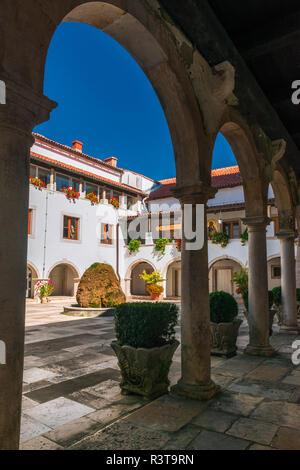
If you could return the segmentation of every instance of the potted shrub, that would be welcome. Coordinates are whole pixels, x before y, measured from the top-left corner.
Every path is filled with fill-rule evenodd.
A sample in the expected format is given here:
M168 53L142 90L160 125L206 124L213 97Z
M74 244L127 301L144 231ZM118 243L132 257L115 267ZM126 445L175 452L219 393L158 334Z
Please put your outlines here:
M111 345L117 356L122 377L120 386L123 394L138 394L150 399L155 398L168 392L169 382L168 376L173 356L179 344L175 337L175 327L178 321L178 308L175 304L165 303L146 303L126 303L117 307L115 314L115 331L117 340L113 341Z
M55 290L54 283L50 280L44 280L37 282L37 283L35 287L38 295L39 295L41 302L42 303L46 303L48 302L48 298Z
M163 292L163 288L160 284L163 280L163 279L160 272L159 271L155 271L149 274L144 270L140 277L142 279L146 282L147 285L146 290L147 294L151 296L151 299L157 301L162 293Z
M249 236L248 231L248 229L247 229L241 234L241 238L240 236L242 246L245 246L248 241Z
M236 343L240 326L243 320L237 318L238 312L238 306L236 301L233 296L228 293L222 291L210 293L211 344L211 354L221 356L232 357L236 355L237 348Z

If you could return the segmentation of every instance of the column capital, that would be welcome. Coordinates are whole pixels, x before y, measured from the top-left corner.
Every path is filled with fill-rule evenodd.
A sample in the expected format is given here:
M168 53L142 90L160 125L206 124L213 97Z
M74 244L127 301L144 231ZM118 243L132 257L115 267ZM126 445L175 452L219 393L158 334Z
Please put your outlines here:
M280 230L276 235L278 239L286 239L286 240L290 239L295 240L296 236L296 232L292 230Z
M36 92L29 86L12 80L4 74L0 74L0 79L5 83L6 93L6 103L0 105L0 128L10 129L21 134L31 137L33 127L49 119L51 112L58 104L45 96Z
M243 224L247 226L249 229L254 230L262 230L266 229L266 226L270 224L271 220L271 219L265 216L251 216L243 219L242 220Z
M206 204L208 200L214 198L218 190L207 183L202 181L200 181L192 185L178 186L174 189L172 191L176 198L179 199L182 204Z

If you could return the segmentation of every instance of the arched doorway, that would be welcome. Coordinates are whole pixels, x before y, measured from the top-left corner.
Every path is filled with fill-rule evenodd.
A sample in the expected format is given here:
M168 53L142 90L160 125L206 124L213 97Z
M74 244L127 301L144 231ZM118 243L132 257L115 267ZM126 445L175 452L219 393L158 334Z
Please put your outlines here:
M53 295L56 296L65 296L72 297L76 295L75 288L75 279L79 277L77 273L73 267L68 264L63 263L55 266L50 272L49 277L53 282L55 286L55 291Z
M166 281L166 297L171 298L181 298L181 260L176 260L169 265L167 270Z
M239 297L236 293L235 286L233 282L233 275L235 271L239 272L241 268L241 264L234 260L229 258L225 258L215 261L211 266L209 272L209 288L210 292L223 291L233 295L238 298Z
M140 278L140 274L142 274L144 270L148 273L152 273L154 270L152 266L149 263L145 262L141 262L134 266L132 270L131 275L131 295L136 296L146 296L147 294L146 289L146 285L145 281Z

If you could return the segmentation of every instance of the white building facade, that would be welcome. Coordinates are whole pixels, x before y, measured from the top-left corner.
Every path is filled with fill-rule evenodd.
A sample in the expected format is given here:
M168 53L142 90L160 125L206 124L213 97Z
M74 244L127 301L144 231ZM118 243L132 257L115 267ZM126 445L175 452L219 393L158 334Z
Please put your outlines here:
M27 298L35 297L35 285L38 280L51 279L56 286L55 296L75 297L80 278L88 267L95 262L108 263L113 267L128 298L142 298L146 296L145 285L139 276L143 271L161 271L163 279L164 298L179 299L181 295L181 255L174 242L167 245L164 254L155 251L155 238L181 238L181 227L177 220L180 207L172 192L177 180L171 179L158 182L129 170L119 169L117 159L112 157L103 161L84 154L80 141L73 141L73 147L64 146L35 133L35 143L31 150L30 178L38 178L45 186L40 190L30 183L28 242ZM232 280L233 272L247 266L248 250L247 242L243 247L241 236L246 229L243 223L245 212L243 188L238 167L230 167L212 171L212 183L218 190L216 197L208 203L208 229L228 233L230 243L224 248L209 241L210 291L223 290L236 295ZM270 188L269 199L269 216L271 220L267 233L269 290L280 284L280 242L276 236L278 229L278 218L273 194ZM142 245L137 253L130 254L127 244L128 237L123 230L129 222L136 221L138 216L146 223L146 234L141 237ZM79 195L78 199L70 200L62 190L67 187L73 187ZM85 196L95 193L99 203L94 205ZM112 197L119 202L119 208L115 208L111 203ZM155 215L155 223L151 225L151 215ZM297 246L294 252L297 258Z

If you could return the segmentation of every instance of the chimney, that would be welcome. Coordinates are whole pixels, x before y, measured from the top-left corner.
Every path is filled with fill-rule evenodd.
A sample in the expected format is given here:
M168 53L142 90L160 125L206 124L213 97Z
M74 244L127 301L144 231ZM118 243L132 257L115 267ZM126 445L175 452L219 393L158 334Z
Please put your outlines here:
M73 149L79 152L82 152L83 143L77 140L75 140L74 142L73 140L72 146L73 144Z
M107 158L104 160L106 164L107 163L109 165L114 166L112 167L117 167L117 165L118 159L114 157L111 157Z

